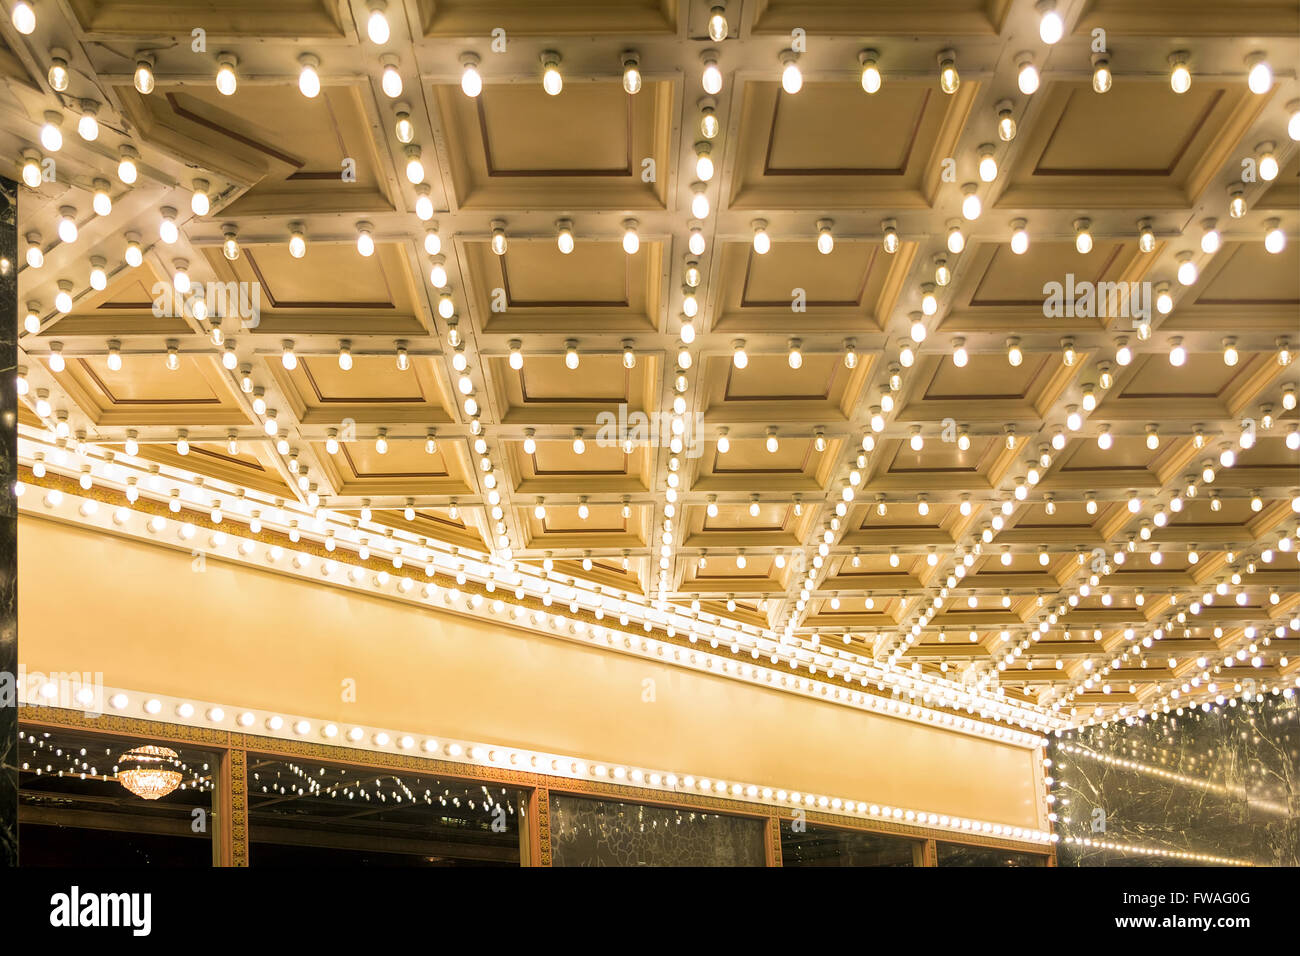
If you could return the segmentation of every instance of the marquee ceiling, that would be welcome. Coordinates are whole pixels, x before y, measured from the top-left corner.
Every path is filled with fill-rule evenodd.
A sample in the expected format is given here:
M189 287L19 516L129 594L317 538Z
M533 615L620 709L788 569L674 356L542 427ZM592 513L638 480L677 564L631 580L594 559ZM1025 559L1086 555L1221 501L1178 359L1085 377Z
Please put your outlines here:
M0 25L1 145L19 179L25 154L44 164L48 180L19 190L20 306L33 324L21 337L23 462L123 490L130 472L148 499L183 488L187 508L222 500L235 521L325 509L305 535L351 550L388 539L517 562L702 619L731 621L793 649L949 677L1078 719L1203 699L1210 682L1231 696L1242 678L1288 685L1299 669L1297 364L1287 362L1300 341L1300 172L1297 4L1058 2L1066 36L1047 45L1032 2L728 0L726 39L710 40L708 0L395 1L382 8L391 37L372 42L365 2L200 3L38 0L34 33ZM1048 284L1134 283L1151 316L1053 313ZM202 315L156 304L179 268L199 288L233 292ZM1251 55L1263 52L1274 74L1263 94L1247 84ZM1184 94L1171 89L1171 55L1182 51L1192 79ZM783 91L784 50L796 50L802 89ZM556 96L543 89L543 65L554 52L564 86ZM481 94L462 90L464 53L477 57ZM873 50L882 87L864 91L861 53ZM1114 77L1107 93L1093 91L1098 44ZM151 63L153 90L139 93L132 76L140 59ZM41 144L48 113L61 123L62 149ZM320 79L315 97L299 89L304 54ZM1027 55L1041 76L1032 95L1017 85ZM627 52L640 67L640 90L624 92ZM961 76L952 94L939 85L945 55ZM132 149L139 178L124 185L117 164ZM53 58L67 61L67 90L51 87ZM96 111L97 139L77 133L84 108ZM1203 252L1205 220L1215 220L1221 248ZM710 59L722 76L715 96L701 86ZM221 64L234 63L235 92L218 90ZM175 210L176 242L159 237L165 209ZM68 208L79 234L61 241L58 220ZM41 267L22 264L28 238L42 251ZM1009 110L1017 135L999 137L999 112ZM983 212L963 219L963 199L973 191ZM106 216L92 208L97 188L112 200ZM1023 225L1029 250L1013 251L1013 231ZM703 182L701 143L715 171Z

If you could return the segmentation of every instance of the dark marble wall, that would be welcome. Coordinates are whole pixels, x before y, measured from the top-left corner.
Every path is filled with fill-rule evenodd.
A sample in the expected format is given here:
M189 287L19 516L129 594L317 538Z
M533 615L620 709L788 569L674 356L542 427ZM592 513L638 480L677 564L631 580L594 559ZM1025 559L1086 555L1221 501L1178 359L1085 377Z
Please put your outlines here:
M4 484L0 492L0 865L13 866L17 864L17 687L16 501L13 493L17 463L16 455L17 403L16 386L17 303L16 182L0 176L0 483Z
M1071 842L1070 838L1282 866L1300 866L1300 705L1295 697L1268 696L1264 701L1159 716L1130 725L1089 728L1055 739L1049 749L1058 835L1058 864L1065 866L1168 866L1209 865L1214 861L1120 851Z

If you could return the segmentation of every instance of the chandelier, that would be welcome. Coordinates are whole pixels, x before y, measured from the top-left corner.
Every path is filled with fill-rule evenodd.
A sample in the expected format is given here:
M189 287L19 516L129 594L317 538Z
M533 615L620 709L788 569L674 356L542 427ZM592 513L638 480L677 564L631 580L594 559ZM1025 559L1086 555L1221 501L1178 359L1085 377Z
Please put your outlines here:
M122 754L119 759L118 781L129 791L146 800L156 800L172 792L181 783L182 775L178 768L180 763L177 753L169 748L152 745L143 745Z

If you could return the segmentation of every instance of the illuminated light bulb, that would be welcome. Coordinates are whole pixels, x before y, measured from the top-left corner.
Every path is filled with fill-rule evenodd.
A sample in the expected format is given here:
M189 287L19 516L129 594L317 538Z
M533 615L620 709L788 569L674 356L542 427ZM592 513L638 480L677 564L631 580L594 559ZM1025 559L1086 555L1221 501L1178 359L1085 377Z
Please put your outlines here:
M106 261L101 257L91 257L90 266L89 282L92 288L97 291L103 291L107 285L107 278L105 270Z
M286 340L282 342L282 366L287 370L293 371L297 366L297 359L294 350L294 343L290 340Z
M366 7L370 11L367 18L367 35L371 42L377 45L382 45L388 43L390 36L390 27L385 13L387 5L386 0L369 0Z
M636 364L636 355L633 344L629 341L624 341L623 346L622 361L625 369L630 370L634 368ZM678 401L682 401L679 396Z
M833 221L828 219L817 220L818 237L817 235L816 245L819 252L824 255L828 255L833 251L834 243L832 232Z
M448 277L444 263L444 258L440 255L433 258L430 269L430 282L434 288L441 289L447 285Z
M1221 450L1219 461L1222 468L1230 468L1234 466L1236 462L1236 457L1235 450L1229 445L1225 444Z
M288 245L288 249L291 256L295 258L300 259L305 256L306 248L305 236L299 224L290 224L291 233Z
M1074 221L1074 226L1076 233L1075 241L1076 251L1081 254L1086 254L1091 252L1093 248L1093 239L1090 230L1091 223L1089 219L1082 218Z
M1110 433L1110 425L1101 425L1097 438L1097 445L1103 450L1109 450L1113 444L1113 439Z
M973 183L963 184L962 191L964 195L961 206L963 218L969 221L977 220L982 212L982 204L977 194L977 185Z
M75 219L76 209L70 206L64 206L59 209L59 216L57 228L57 233L61 241L65 243L74 243L78 236L78 229Z
M1021 218L1013 221L1011 225L1013 230L1010 242L1011 251L1015 254L1020 255L1024 254L1028 250L1029 242L1029 235L1027 231L1027 222Z
M36 18L32 0L19 0L15 3L11 16L11 21L15 30L23 35L31 35L34 31L36 24Z
M112 210L112 201L108 191L110 187L108 180L96 178L93 182L92 208L98 216L108 216Z
M1279 164L1272 151L1274 143L1265 143L1257 147L1259 151L1257 163L1259 178L1266 182L1273 181L1279 173Z
M85 141L95 141L99 134L99 125L97 119L98 104L90 100L81 100L82 113L78 121L78 134Z
M24 151L21 171L21 178L25 185L32 189L39 188L43 180L40 155L34 151Z
M1289 115L1287 128L1288 136L1292 141L1300 141L1300 100L1288 102L1286 108Z
M1283 388L1282 401L1283 408L1287 410L1294 410L1297 406L1297 398L1294 386L1287 386Z
M544 91L549 95L554 96L559 94L563 88L563 79L559 69L561 59L559 54L554 51L544 51L540 57L543 68L543 74L542 83Z
M1082 426L1082 417L1077 406L1072 405L1067 407L1066 427L1071 431L1078 431ZM1064 440L1062 439L1059 450L1064 447ZM1053 444L1056 444L1055 437Z
M945 287L951 282L951 271L947 264L947 260L940 256L936 256L934 260L935 265L934 280L935 284L940 287Z
M702 87L707 94L714 96L720 93L723 83L723 77L718 64L716 51L706 51L701 54L701 59L704 66L702 74Z
M1249 67L1248 78L1248 87L1253 94L1262 95L1269 92L1273 84L1273 73L1270 66L1261 53L1254 53L1249 56L1246 61Z
M576 343L571 341L566 343L565 360L566 367L571 370L575 370L579 367L580 359Z
M162 207L159 231L160 239L167 244L173 244L179 239L179 231L175 221L176 210L171 207Z
M979 146L979 154L978 173L980 181L990 183L996 179L998 170L997 164L994 154L994 147L989 144Z
M188 441L188 433L185 429L178 432L178 438L176 444L177 453L181 455L188 455L190 449L190 445ZM172 510L179 510L178 508Z
M217 58L218 68L215 79L216 86L221 95L230 96L236 92L237 86L237 76L235 70L239 59L232 53L220 53Z
M345 340L339 343L338 360L339 368L344 371L348 371L352 369L353 365L353 360L350 349L350 343Z
M394 130L396 137L401 144L408 145L414 141L415 129L410 117L409 111L404 104L400 104L395 112L395 123Z
M1024 356L1017 337L1011 337L1007 339L1007 358L1010 365L1014 367L1018 367L1022 364Z
M1082 406L1084 411L1091 412L1097 407L1097 401L1094 389L1091 384L1086 384L1082 386Z
M1187 63L1188 54L1182 50L1169 55L1168 61L1171 65L1170 84L1173 91L1177 94L1182 94L1190 90L1191 76Z
M1180 367L1185 364L1187 357L1187 353L1185 347L1183 346L1181 337L1175 337L1170 339L1171 345L1169 356L1169 361L1172 366L1176 367Z
M298 59L300 66L298 85L300 91L306 98L314 98L319 95L321 88L321 83L318 71L320 61L318 57L310 53L302 53Z
M1013 114L1012 104L1010 100L1002 100L996 105L997 117L997 130L999 139L1004 142L1009 142L1015 139L1017 132L1017 124ZM992 181L996 174L996 164L994 164L992 177L984 179L983 161L981 157L981 179L986 182ZM983 146L980 153L983 155Z
M915 361L915 352L913 346L913 340L903 339L899 342L900 353L899 356L899 363L904 367L911 368ZM920 335L924 338L924 327L922 323ZM914 321L917 321L917 314L913 313L911 317Z
M803 361L800 342L799 339L791 338L788 343L788 364L790 368L796 370L802 367Z
M491 233L490 245L494 254L501 256L505 254L507 250L507 239L505 231L505 222L501 220L494 220L490 223Z
M733 354L732 358L734 367L741 370L745 369L748 364L748 357L745 348L744 340L735 340L733 343Z
M882 85L882 75L878 67L879 53L873 49L867 49L860 52L858 57L861 68L861 86L866 93L873 94L879 91Z
M1017 82L1020 92L1025 95L1031 95L1038 90L1040 79L1037 70L1028 54L1022 54L1022 58L1018 65L1017 72Z
M1300 425L1293 424L1287 434L1285 440L1286 447L1290 450L1300 450Z
M700 226L692 226L690 230L690 235L688 241L688 248L692 255L699 256L703 255L706 248L706 241Z
M136 163L137 154L133 147L122 146L119 151L119 162L117 172L119 180L126 185L132 185L138 180L138 169Z
M1229 206L1229 213L1232 218L1243 218L1248 208L1247 207L1244 196L1244 192L1238 185L1230 188L1229 193L1230 197Z
M638 229L638 220L629 218L623 221L622 225L624 230L622 241L622 245L625 253L629 255L635 255L639 250L640 243Z
M730 448L730 443L726 429L720 429L717 436L716 445L718 454L723 455L729 452Z
M1149 423L1146 427L1146 447L1150 450L1154 450L1158 449L1160 442L1157 426Z
M1141 502L1136 493L1137 492L1131 492L1127 502L1127 507L1130 513L1137 514L1141 509Z
M575 429L572 438L572 449L575 454L580 455L584 454L586 446L581 429Z
M924 440L922 435L920 426L913 426L909 441L910 448L914 451L921 451L924 446Z
M639 92L642 86L642 77L639 67L639 56L635 52L627 51L622 54L623 78L623 88L627 94L634 95Z
M964 249L965 245L965 237L959 224L949 224L946 240L946 247L951 254L960 254Z
M934 316L937 312L937 298L931 284L925 282L922 286L921 305L921 316ZM925 337L925 325L919 316L913 314L912 318L911 333L913 340L917 342L923 341Z
M412 144L405 147L404 151L407 158L405 169L405 176L411 184L417 185L423 183L425 179L425 170L421 158L421 150L418 145Z
M802 75L797 65L798 55L791 50L785 50L779 55L783 66L781 81L784 92L791 95L797 94L802 88Z
M398 58L390 54L385 56L382 60L383 66L381 74L381 88L385 95L391 99L395 99L402 94L404 86L402 78L398 68ZM319 89L319 80L317 84Z
M60 127L62 123L62 114L55 111L46 111L44 115L44 121L39 134L42 147L49 152L56 152L61 149L63 141L62 133Z
M770 251L771 245L770 237L766 231L767 221L762 219L757 219L752 222L753 234L753 240L752 240L754 252L760 255L765 255Z
M1092 87L1095 93L1103 94L1109 91L1113 84L1113 75L1110 69L1108 57L1094 53L1092 57L1093 72L1092 81Z
M776 453L779 447L779 443L776 434L775 428L768 428L767 435L765 442L765 447L768 453Z
M949 49L942 51L937 55L940 69L940 87L943 92L950 95L956 92L960 84L960 78L955 61L955 52Z
M59 280L57 285L59 291L55 294L54 302L56 310L61 313L66 313L70 312L73 306L73 301L71 293L74 284L68 280Z
M1280 220L1275 218L1267 221L1265 225L1266 230L1264 244L1266 251L1271 254L1279 254L1286 248L1286 237L1280 225Z
M1239 354L1235 344L1236 338L1228 337L1223 339L1222 343L1223 347L1223 360L1225 365L1229 367L1237 366L1239 359Z
M211 204L207 191L209 187L208 181L201 179L195 179L192 185L191 208L195 216L205 216L210 212Z

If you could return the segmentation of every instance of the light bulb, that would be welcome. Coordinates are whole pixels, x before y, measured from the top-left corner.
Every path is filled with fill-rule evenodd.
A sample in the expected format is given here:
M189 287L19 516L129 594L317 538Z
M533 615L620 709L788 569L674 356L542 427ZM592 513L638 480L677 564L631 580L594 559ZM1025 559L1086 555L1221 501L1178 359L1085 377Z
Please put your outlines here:
M790 368L796 370L802 367L803 361L800 343L798 339L791 339L788 348L788 364Z
M1093 65L1092 87L1095 92L1103 94L1109 91L1113 84L1113 75L1109 67L1108 59L1098 54L1094 54L1092 59Z
M774 432L769 432L765 441L765 448L768 453L777 453L779 446L778 440Z
M998 111L997 128L999 139L1004 142L1008 142L1014 140L1017 134L1017 125L1009 101L1003 101L1003 104L999 104Z
M896 254L901 245L901 240L896 227L891 219L882 221L882 245L886 253L891 254Z
M499 255L504 255L507 250L507 238L505 232L504 223L495 219L491 225L492 229L490 243L491 248L494 254Z
M40 158L39 154L32 152L24 155L21 173L21 178L25 185L32 189L39 188L43 180Z
M165 206L162 211L162 216L160 221L159 232L160 239L167 244L173 244L179 239L179 231L175 221L175 210Z
M47 111L44 117L45 121L40 130L40 141L44 149L49 152L56 152L61 149L63 141L60 125L62 121L62 115L54 111Z
M78 134L84 141L95 141L99 134L99 127L96 116L98 107L93 101L82 100L82 114L78 121Z
M947 235L946 244L948 251L954 255L959 254L964 250L965 240L964 235L959 225L950 225Z
M1214 219L1204 220L1200 245L1202 252L1208 255L1212 255L1218 251L1221 245L1221 236Z
M36 19L33 4L28 0L18 0L14 6L11 17L11 21L15 30L24 35L30 35L35 31Z
M623 56L623 88L627 94L634 95L640 91L642 84L642 77L639 68L639 58L634 54L626 52Z
M1027 225L1024 220L1017 220L1012 223L1013 232L1010 243L1011 252L1018 255L1024 254L1028 250L1029 242L1029 235L1027 231Z
M729 32L729 28L725 13L725 7L721 5L715 5L711 8L708 23L708 36L715 42L721 42L726 39Z
M968 364L968 353L965 347L963 338L955 338L952 343L953 347L952 360L955 367L962 368Z
M415 130L408 111L404 109L399 109L395 114L395 124L394 129L396 137L400 143L407 145L411 144L414 138Z
M372 0L367 5L370 11L367 21L367 34L371 42L377 45L382 45L387 43L390 37L390 28L385 13L387 3L382 0Z
M1176 367L1180 367L1185 364L1187 357L1187 353L1181 338L1176 337L1171 340L1171 348L1169 354L1169 361L1172 366Z
M384 64L381 75L381 88L385 95L391 99L395 99L402 94L404 86L402 78L397 66L396 57Z
M341 342L339 347L338 356L338 364L340 369L344 371L350 371L353 366L353 359L351 353L349 344L346 342Z
M828 220L821 220L818 224L818 236L816 242L817 248L820 253L824 255L828 255L833 251L834 245L834 241L831 229L832 223Z
M748 364L748 357L744 347L744 342L738 340L733 346L733 364L735 368L742 370L746 368Z
M782 87L785 93L792 95L796 94L802 89L802 75L797 65L796 59L797 55L788 50L781 55L784 66L781 77Z
M481 94L483 85L482 78L478 68L479 62L478 56L473 54L467 54L462 57L463 70L461 80L461 88L464 95L473 98Z
M1235 339L1226 337L1223 341L1223 359L1225 366L1232 367L1237 365L1239 360L1239 354L1235 344Z
M560 58L558 53L549 50L541 55L541 61L543 65L543 88L548 95L554 96L559 94L563 87L563 79L559 69Z
M1177 277L1180 284L1185 286L1189 286L1195 283L1198 277L1198 271L1196 265L1191 257L1191 253L1184 253L1180 255L1180 263L1177 270Z
M39 234L35 233L29 233L27 237L28 245L26 255L26 261L29 267L36 269L41 268L44 263L44 256L40 245Z
M934 316L937 312L937 298L929 283L925 283L923 287L921 299L922 312L923 316ZM911 329L913 340L917 342L924 341L924 323L914 318ZM918 331L922 338L917 338Z
M301 67L298 80L298 86L301 93L308 98L314 98L320 93L321 85L318 69L319 59L311 53L303 53L298 57Z
M633 255L639 251L639 235L637 229L638 222L633 219L628 219L623 221L624 232L622 243L623 248L626 254Z
M430 282L434 288L441 289L447 285L448 279L448 275L444 264L442 255L434 258L430 268Z
M1266 230L1264 243L1266 251L1271 254L1281 253L1286 248L1286 237L1278 219L1273 219L1266 222Z
M422 184L425 179L425 170L421 160L421 151L418 145L408 145L404 150L407 157L407 163L405 169L405 174L409 182L413 184Z
M579 367L580 359L576 345L566 345L565 361L566 367L571 370L575 370Z
M690 235L688 241L688 248L692 255L698 256L702 256L706 249L706 241L700 227L695 226L690 229Z
M368 222L363 221L357 223L357 249L359 254L364 257L368 257L372 256L375 250L375 245L372 232L372 225Z
M1251 57L1251 64L1248 75L1248 87L1254 94L1263 95L1271 89L1273 82L1273 75L1270 65L1264 60L1260 54L1256 54Z
M1025 60L1019 64L1017 75L1017 83L1021 93L1025 95L1032 95L1039 88L1039 74L1031 60Z
M753 220L753 246L754 252L760 255L767 254L771 248L771 240L766 230L767 222L764 220Z
M117 173L120 181L127 185L131 185L135 183L138 177L138 171L135 159L136 154L134 148L123 146L120 150L120 155Z
M218 56L218 68L215 79L217 89L223 95L229 96L235 94L237 87L237 78L235 70L237 63L237 58L232 54L223 53Z
M153 72L153 54L136 54L136 66L133 79L135 88L140 94L145 95L152 93L155 87L155 80Z
M1257 159L1257 166L1259 178L1266 182L1273 181L1279 173L1279 164L1272 151L1273 143L1261 144L1259 155Z
M866 50L859 54L859 61L861 65L861 85L863 90L869 94L873 94L879 91L882 85L882 76L877 64L878 56L876 50Z
M76 210L71 206L60 207L57 229L57 233L61 241L65 243L74 243L78 236L78 228L74 218Z
M288 249L291 256L299 259L305 257L306 247L305 237L301 229L293 229L288 244Z
M282 366L287 370L294 370L297 366L297 361L292 341L286 341L282 343Z
M1023 353L1018 338L1012 337L1007 340L1007 358L1010 365L1017 367L1021 365L1023 361Z
M715 96L720 93L723 83L723 78L716 59L706 55L704 59L704 68L702 74L702 87L707 94Z
M1170 55L1169 60L1171 65L1170 82L1172 90L1177 94L1181 94L1187 92L1191 84L1191 74L1187 65L1185 53L1175 53Z
M955 54L950 50L945 50L939 54L940 76L940 86L942 91L947 94L955 94L960 84L960 77L955 62Z
M964 196L961 207L963 218L969 221L977 220L982 212L982 204L976 192L976 184L968 184L963 187Z
M1081 254L1086 254L1091 252L1093 248L1093 240L1090 230L1090 220L1086 219L1080 219L1075 221L1076 239L1075 238L1076 251Z
M97 291L103 291L107 285L107 278L105 270L105 260L100 257L93 257L91 260L91 266L89 280L91 287Z
M718 454L727 454L730 449L730 441L724 429L718 435L716 445Z
M128 241L124 257L128 266L132 268L138 268L143 262L143 255L140 243L133 239Z
M191 208L195 216L206 216L210 210L210 200L207 194L209 183L205 180L200 179L193 182L191 201Z
M951 272L945 259L941 257L935 257L935 264L934 281L937 286L944 287L948 285L951 280Z
M108 216L112 210L112 201L108 192L109 184L107 180L96 179L93 184L92 208L98 216Z
M978 165L978 172L981 182L990 183L996 179L998 170L997 163L991 146L980 147L980 157Z

